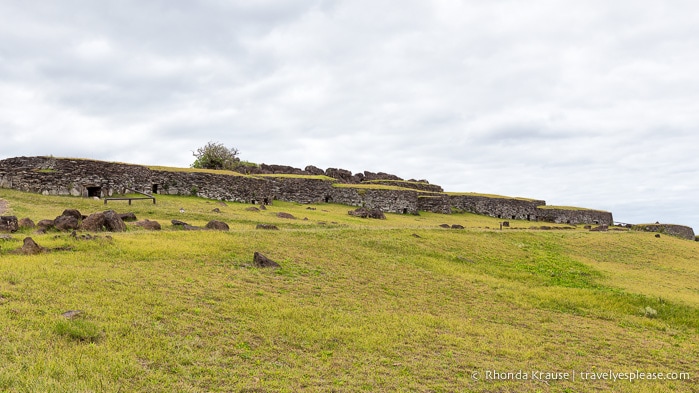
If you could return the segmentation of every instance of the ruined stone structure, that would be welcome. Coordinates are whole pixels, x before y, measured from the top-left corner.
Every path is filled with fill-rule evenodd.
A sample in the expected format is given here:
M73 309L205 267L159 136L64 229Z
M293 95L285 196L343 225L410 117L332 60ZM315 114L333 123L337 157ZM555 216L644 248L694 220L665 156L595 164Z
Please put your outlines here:
M42 157L17 157L0 160L0 188L9 188L48 195L66 195L102 198L133 191L151 194L192 195L213 199L258 204L271 204L275 200L303 203L335 203L379 209L385 212L413 214L423 211L450 214L453 209L496 217L506 220L514 219L563 223L613 225L612 213L578 208L547 207L545 201L539 200L467 193L445 193L441 187L424 181L404 180L392 174L366 172L354 174L346 169L329 168L325 170L309 165L303 170L286 166L262 164L258 167L246 166L240 170L245 173L155 167L81 159Z
M451 205L458 209L472 213L483 214L504 219L515 219L537 221L538 213L537 207L547 204L542 200L538 200L497 196L473 194L450 194Z
M613 220L612 215L610 212L588 209L572 208L548 206L538 206L537 211L539 221L577 225L579 224L613 225Z
M633 230L649 232L656 232L679 237L690 240L695 240L695 234L692 228L686 226L670 224L640 224L632 226Z

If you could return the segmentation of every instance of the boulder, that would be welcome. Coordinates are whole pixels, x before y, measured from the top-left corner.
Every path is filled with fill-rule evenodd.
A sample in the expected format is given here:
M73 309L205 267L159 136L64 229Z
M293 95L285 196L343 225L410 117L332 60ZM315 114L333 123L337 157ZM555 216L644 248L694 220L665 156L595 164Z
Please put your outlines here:
M173 226L189 226L189 224L185 222L178 220L173 219L171 222Z
M59 230L64 231L71 231L76 229L79 227L79 223L78 219L74 216L70 215L62 215L57 217L53 222L54 227Z
M23 245L19 252L23 254L29 255L33 255L41 253L47 250L43 247L39 246L31 237L28 237L23 240Z
M113 232L122 232L126 231L126 226L124 222L115 211L111 210L94 213L89 216L81 223L80 227L82 230L94 232L106 231Z
M352 211L348 211L348 214L352 216L364 218L382 219L386 219L385 215L381 210L377 209L368 209L364 207L359 208Z
M441 224L439 225L441 228L445 228L448 229L452 227L448 224Z
M32 229L36 227L36 224L29 218L24 218L20 220L19 221L19 226L21 229L24 228Z
M309 165L305 167L304 171L311 175L324 175L325 173L323 170L317 167L312 165Z
M214 220L212 220L207 223L205 227L208 229L215 230L227 231L229 230L229 226L225 222Z
M261 210L256 207L251 207L253 206L246 208L245 210L247 211L258 212Z
M278 230L280 229L276 226L271 224L257 224L256 227L256 229L270 230Z
M459 224L453 224L451 227L451 229L464 229L464 226L463 226Z
M276 216L280 218L289 219L296 219L294 218L296 217L291 214L283 212L278 212Z
M195 226L193 226L189 224L179 220L171 220L172 225L176 227L178 227L184 230L201 230L202 228Z
M73 217L77 220L82 220L83 218L82 214L77 210L75 209L65 209L61 215L62 216L69 216Z
M121 218L122 221L127 222L133 222L137 221L137 219L136 215L132 212L130 212L126 213L118 214L119 218Z
M353 177L352 172L344 169L329 168L325 170L325 175L336 179L343 183L352 183L356 181Z
M54 222L53 220L43 219L45 220L40 220L37 224L38 229L41 230L45 231L54 227Z
M280 268L281 266L276 262L259 253L260 252L256 252L254 253L253 262L254 266L262 268Z
M19 229L19 225L18 220L16 216L0 216L0 231L3 232L15 232Z
M151 221L147 219L144 219L146 220L136 222L134 225L141 227L147 230L161 230L161 225L156 221Z

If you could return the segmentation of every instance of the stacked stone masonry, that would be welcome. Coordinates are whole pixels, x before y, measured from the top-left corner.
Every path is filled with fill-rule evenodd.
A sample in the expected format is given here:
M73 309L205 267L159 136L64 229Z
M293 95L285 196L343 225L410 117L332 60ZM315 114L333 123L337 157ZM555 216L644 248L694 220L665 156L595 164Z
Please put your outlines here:
M639 224L632 227L633 230L649 232L656 232L679 237L690 240L695 240L695 234L693 228L686 226L670 224Z
M71 159L47 157L17 157L0 160L0 188L8 188L48 195L67 195L102 198L134 191L151 194L194 195L211 199L259 204L271 204L275 200L303 203L334 203L380 209L385 212L413 214L423 211L449 214L453 209L496 217L505 220L514 219L563 223L612 225L612 213L591 210L541 209L547 204L542 200L487 196L475 194L445 194L441 187L424 181L404 180L392 174L367 172L353 174L349 170L330 168L325 170L309 165L303 170L287 166L262 164L258 167L245 167L246 173L152 169L144 166L82 159Z

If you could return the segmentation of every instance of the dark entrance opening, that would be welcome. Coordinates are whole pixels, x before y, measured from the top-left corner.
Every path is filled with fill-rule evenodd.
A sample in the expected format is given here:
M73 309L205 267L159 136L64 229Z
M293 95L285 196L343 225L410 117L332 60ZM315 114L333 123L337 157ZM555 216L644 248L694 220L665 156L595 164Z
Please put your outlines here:
M408 214L408 210L407 208L403 208L403 209L402 213L404 214Z
M86 187L88 195L88 197L101 197L102 191L101 187Z
M527 221L531 221L531 215L527 215Z
M332 202L332 197L328 195L326 195L324 199L325 201L325 203L329 203Z
M516 217L515 215L512 215L512 218L513 220L517 218Z
M152 194L157 194L158 192L158 186L160 185L156 184L153 184L152 187Z
M269 200L266 196L263 200L263 204L265 205L269 205Z

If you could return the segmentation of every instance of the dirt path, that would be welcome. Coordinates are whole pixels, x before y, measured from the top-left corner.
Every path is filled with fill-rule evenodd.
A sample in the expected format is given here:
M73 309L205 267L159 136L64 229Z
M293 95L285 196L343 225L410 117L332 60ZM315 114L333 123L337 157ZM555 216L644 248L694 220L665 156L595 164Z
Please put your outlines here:
M0 214L2 214L6 211L8 206L9 206L8 202L2 199L0 199Z

